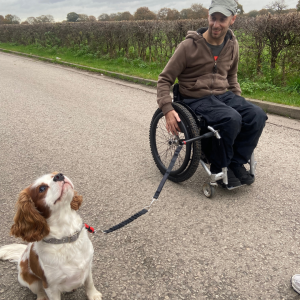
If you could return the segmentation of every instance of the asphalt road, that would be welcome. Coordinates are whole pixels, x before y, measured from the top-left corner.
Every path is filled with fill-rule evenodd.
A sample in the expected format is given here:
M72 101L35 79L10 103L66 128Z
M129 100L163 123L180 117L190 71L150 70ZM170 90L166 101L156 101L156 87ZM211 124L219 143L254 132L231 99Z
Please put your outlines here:
M256 183L230 192L218 188L216 199L208 199L203 195L201 187L207 176L201 166L191 179L181 184L167 182L158 201L149 213L122 229L108 235L98 234L91 237L95 250L93 270L95 285L102 292L104 300L117 299L149 299L154 300L179 299L214 299L295 300L300 298L291 288L290 279L293 274L300 273L300 187L300 121L270 115L255 153L258 164ZM14 206L19 192L44 173L59 171L71 178L77 191L83 195L84 202L80 212L84 221L97 229L106 229L129 217L149 204L162 177L152 160L148 139L149 124L156 107L155 89L121 81L90 73L7 54L0 52L0 246L21 241L9 236L15 210ZM35 299L34 295L18 283L16 264L0 261L0 299ZM62 299L86 299L84 289L80 288L76 292L63 294Z

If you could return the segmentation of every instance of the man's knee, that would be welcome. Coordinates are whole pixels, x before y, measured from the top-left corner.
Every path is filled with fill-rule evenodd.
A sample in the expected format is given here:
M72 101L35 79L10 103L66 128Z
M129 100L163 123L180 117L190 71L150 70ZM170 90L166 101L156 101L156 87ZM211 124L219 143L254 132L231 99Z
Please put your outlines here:
M221 132L227 136L229 136L234 139L241 130L242 124L242 119L241 115L237 112L233 110L229 112L228 112L226 116L227 117L223 117L221 123L220 121L220 126Z
M251 122L254 126L255 124L257 128L263 128L265 125L266 121L268 118L264 110L259 107L255 105L253 105L253 108L251 112L252 116L252 122Z
M243 97L237 95L233 95L233 93L229 93L228 95L229 99L226 99L225 103L235 109L242 116L242 120L243 124L256 125L260 128L260 127L264 127L266 120L268 119L266 113L258 106L250 102ZM232 96L231 98L229 97Z
M242 117L237 111L233 110L231 111L230 112L227 117L228 123L228 125L233 126L237 128L240 128L242 125Z
M268 118L264 110L259 107L258 106L257 113L258 119L259 119L261 123L265 124L265 123Z
M263 109L262 109L258 106L248 101L244 98L240 96L236 96L235 98L240 100L240 106L236 107L236 109L242 116L242 120L244 125L246 125L261 128L259 127L264 127L265 123L268 118L266 114Z

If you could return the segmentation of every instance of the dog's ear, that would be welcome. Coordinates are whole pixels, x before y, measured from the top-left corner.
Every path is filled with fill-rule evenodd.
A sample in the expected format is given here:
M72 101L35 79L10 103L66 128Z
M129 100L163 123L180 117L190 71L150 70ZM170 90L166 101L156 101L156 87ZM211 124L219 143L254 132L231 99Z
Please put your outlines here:
M17 212L14 218L14 224L11 228L10 234L16 237L20 237L24 240L28 242L32 242L39 241L49 234L50 230L45 218L42 216L36 208L31 198L25 190L20 193L16 206L17 206Z
M74 210L78 210L79 209L81 205L83 200L82 197L83 196L78 195L76 191L74 191L74 195L70 205L72 206L70 207Z

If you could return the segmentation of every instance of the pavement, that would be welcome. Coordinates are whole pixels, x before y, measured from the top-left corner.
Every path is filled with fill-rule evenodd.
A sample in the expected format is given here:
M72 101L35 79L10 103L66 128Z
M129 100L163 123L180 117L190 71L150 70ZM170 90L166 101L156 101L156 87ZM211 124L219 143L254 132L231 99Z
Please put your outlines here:
M176 300L185 299L295 300L300 298L291 288L290 279L293 274L300 273L299 225L300 173L300 120L268 114L269 118L255 153L258 164L256 180L253 185L230 191L219 188L215 198L209 199L202 194L202 185L208 177L200 165L192 178L180 184L167 181L158 200L150 212L122 229L107 235L99 233L90 236L95 250L93 265L94 284L103 293L103 300L126 299ZM54 171L60 171L70 178L79 194L83 195L84 202L79 212L85 222L97 229L107 229L134 214L150 203L162 177L152 159L148 139L150 121L157 107L154 88L110 78L97 74L0 52L0 213L0 246L13 243L24 243L19 239L8 236L13 220L18 193L41 175ZM16 264L0 260L0 300L10 300L21 299L32 300L36 298L29 290L18 283ZM63 294L62 300L85 299L84 287L73 292Z

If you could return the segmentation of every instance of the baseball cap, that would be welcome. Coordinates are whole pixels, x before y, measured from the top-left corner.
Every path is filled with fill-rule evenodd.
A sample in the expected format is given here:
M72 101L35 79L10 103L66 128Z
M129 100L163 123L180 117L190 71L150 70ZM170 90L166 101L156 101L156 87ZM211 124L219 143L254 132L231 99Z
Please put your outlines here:
M211 4L209 8L209 15L210 15L217 12L221 13L226 16L235 15L237 11L237 3L233 0L212 0Z

